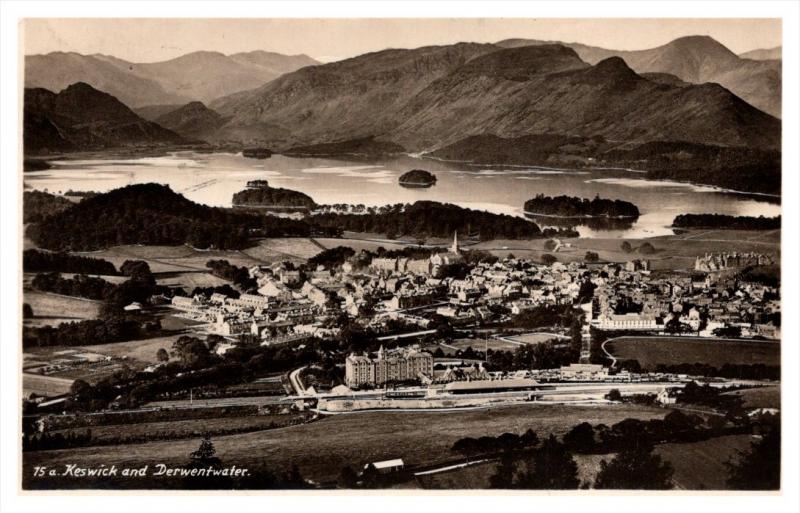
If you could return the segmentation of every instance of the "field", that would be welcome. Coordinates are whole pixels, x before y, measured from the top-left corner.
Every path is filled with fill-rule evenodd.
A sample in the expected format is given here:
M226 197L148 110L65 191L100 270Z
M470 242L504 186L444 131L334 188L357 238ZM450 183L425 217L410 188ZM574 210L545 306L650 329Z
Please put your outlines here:
M91 300L35 291L26 290L23 294L23 301L31 305L35 318L24 320L25 326L37 327L47 325L56 326L64 322L80 321L97 318L100 307L100 302Z
M482 351L486 348L496 351L499 350L513 351L520 345L503 340L492 338L485 340L481 338L460 338L447 344L458 349L464 350L471 346L475 351ZM443 351L447 354L449 348L443 346Z
M745 408L772 408L781 409L781 395L780 386L769 386L726 392L726 395L736 395L743 398Z
M780 365L780 343L759 341L707 339L680 337L621 337L607 343L606 349L618 359L636 359L643 368L651 369L660 364L702 363L717 367L727 364L751 364Z
M190 292L196 287L214 287L226 284L232 285L231 283L208 272L202 272L194 271L195 272L160 273L157 277L157 281L159 285L174 287L181 287Z
M124 357L147 364L149 364L157 362L156 354L159 348L164 348L169 352L175 340L181 336L181 334L175 334L161 337L123 342L104 344L80 346L83 349L101 354L120 358Z
M103 425L90 427L92 438L102 441L113 440L123 437L157 437L161 435L166 435L188 437L197 437L202 436L207 432L212 432L222 429L268 429L272 423L278 424L287 421L291 416L277 415L256 415L237 417L230 417L178 420L157 422L135 423L124 425ZM56 431L65 434L69 433L84 434L88 428L76 428Z
M49 376L43 376L32 374L22 373L23 383L23 390L24 396L33 393L42 396L54 396L63 394L68 392L73 381L72 379Z
M674 469L673 481L677 489L701 489L718 490L726 488L725 483L728 472L725 464L731 457L736 458L737 451L748 449L753 438L748 435L731 435L709 439L701 442L684 444L666 444L658 446L655 451L666 460L671 463Z
M379 412L339 415L308 424L280 429L246 434L216 437L212 440L223 463L249 468L285 469L295 462L305 477L318 481L334 480L344 465L359 467L368 462L400 457L410 464L427 464L454 458L450 448L455 441L466 436L498 435L504 432L522 433L530 427L541 436L551 432L561 434L580 422L613 424L628 417L646 419L664 417L665 410L635 405L591 406L536 405L528 404L494 409L453 412ZM79 461L83 465L116 464L120 466L138 466L160 462L178 465L184 465L190 452L196 449L199 442L197 438L185 440L25 453L25 486L45 487L46 483L29 479L32 467L39 464L59 466ZM119 481L118 486L158 486L158 482L145 484ZM59 482L59 486L89 486L85 481Z
M587 250L597 252L601 261L622 262L637 258L648 258L654 270L688 269L692 267L696 256L708 253L737 251L742 252L753 251L780 256L780 230L766 231L704 230L689 230L684 233L647 239L657 250L655 254L643 255L636 252L628 253L621 250L622 239L579 238L566 240L573 247L553 254L561 262L582 261ZM486 250L500 257L513 253L516 257L536 260L540 259L542 254L549 252L544 249L545 239L527 241L513 240L494 240L480 243L469 248ZM643 240L629 239L630 244L635 248L642 244Z

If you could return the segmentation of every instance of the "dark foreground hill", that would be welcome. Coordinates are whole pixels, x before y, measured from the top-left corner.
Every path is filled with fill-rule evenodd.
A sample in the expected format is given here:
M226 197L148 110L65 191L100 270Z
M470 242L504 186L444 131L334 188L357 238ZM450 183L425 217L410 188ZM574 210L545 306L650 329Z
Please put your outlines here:
M38 154L63 151L72 151L134 146L153 146L177 144L186 142L181 136L152 122L144 120L116 98L84 83L75 83L58 93L42 89L26 89L24 99L24 154Z
M149 183L128 186L89 198L58 214L49 216L40 223L30 226L27 233L40 247L51 250L80 251L94 250L121 244L171 245L188 244L197 248L235 249L247 247L252 236L307 236L311 234L311 227L304 222L270 216L260 216L197 204L172 191L168 186Z
M386 234L390 236L427 237L450 237L454 231L464 234L477 234L483 241L495 238L527 239L558 234L554 232L543 233L536 224L522 218L468 209L450 204L422 201L407 205L400 204L381 207L369 214L348 214L330 213L310 216L301 221L231 209L210 207L192 202L164 185L149 183L128 186L88 198L63 211L54 213L29 226L26 234L42 248L55 251L89 251L124 244L165 245L187 244L197 248L238 249L248 247L256 237L280 237L337 236L346 230ZM564 231L561 236L577 236L574 232Z

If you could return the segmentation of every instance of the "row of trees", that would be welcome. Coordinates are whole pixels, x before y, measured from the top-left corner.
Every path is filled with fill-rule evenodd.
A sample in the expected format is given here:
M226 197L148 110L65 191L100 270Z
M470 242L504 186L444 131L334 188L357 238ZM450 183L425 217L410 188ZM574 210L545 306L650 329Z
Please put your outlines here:
M61 252L48 252L35 249L28 249L23 252L23 268L24 272L55 272L104 275L114 275L118 274L114 265L107 260L90 257L69 254Z
M233 265L226 260L211 260L206 263L206 267L210 269L213 275L232 282L246 291L255 288L257 284L256 280L251 277L247 268Z
M737 216L714 214L682 214L675 217L672 224L673 227L682 228L710 228L734 230L773 230L780 229L781 225L781 217L747 216Z

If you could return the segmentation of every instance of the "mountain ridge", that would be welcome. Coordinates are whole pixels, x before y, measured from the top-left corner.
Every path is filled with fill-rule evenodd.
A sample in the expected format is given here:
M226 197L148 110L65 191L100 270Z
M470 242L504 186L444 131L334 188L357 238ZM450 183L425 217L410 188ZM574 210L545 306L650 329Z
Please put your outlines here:
M134 63L113 56L102 54L85 55L74 52L55 52L25 56L25 83L27 88L40 87L51 90L60 90L74 82L85 82L116 97L131 107L164 104L183 104L194 100L208 102L218 97L259 86L283 74L319 62L303 54L289 56L272 52L257 50L226 55L218 52L203 51L190 53L169 60L149 63Z
M781 68L779 62L754 60L738 56L716 40L708 36L685 36L654 48L630 51L613 50L576 43L560 43L575 50L581 59L591 64L612 56L622 57L636 73L665 73L673 75L686 82L694 83L717 82L752 105L776 117L781 114ZM499 41L497 45L505 48L532 45L554 44L554 42L518 38Z

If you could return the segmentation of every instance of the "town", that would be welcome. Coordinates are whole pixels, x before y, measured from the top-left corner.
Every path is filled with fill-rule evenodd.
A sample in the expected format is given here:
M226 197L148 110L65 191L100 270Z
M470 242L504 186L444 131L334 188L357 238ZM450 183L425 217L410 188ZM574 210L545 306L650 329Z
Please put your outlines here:
M545 265L512 257L500 259L461 250L457 232L449 249L432 251L429 257L353 255L303 273L285 262L247 269L250 277L257 281L257 292L231 297L218 293L172 298L171 305L183 316L199 322L197 332L225 337L214 349L220 355L242 343L266 346L297 346L313 338L332 338L340 335L342 315L378 334L378 340L398 348L385 352L383 347L375 354L348 354L344 360L345 376L340 385L324 392L296 385L295 394L306 399L321 398L324 407L359 409L410 407L410 399L415 397L414 407L468 406L525 399L600 399L612 388L633 393L656 392L685 383L686 375L633 373L613 366L615 359L603 349L600 360L593 358L593 333L639 333L704 339L756 338L767 341L780 339L780 301L778 288L749 280L740 272L748 266L771 265L771 256L753 253L698 256L693 272L651 271L648 259L635 259L622 264L585 261ZM482 362L465 362L452 358L434 358L431 352L420 349L420 340L430 341L443 332L483 330L483 338L501 337L512 319L524 319L526 314L567 305L564 311L575 319L568 326L556 325L551 337L562 345L578 345L580 358L558 369L533 371L521 368L489 373ZM576 382L606 383L583 390L571 386L559 387L560 395L544 382ZM464 390L443 383L470 380L470 397L463 396ZM462 393L458 401L441 401L441 394ZM385 393L376 394L375 387L392 387L389 401ZM414 384L404 396L395 389ZM471 349L480 349L483 344L478 337Z

